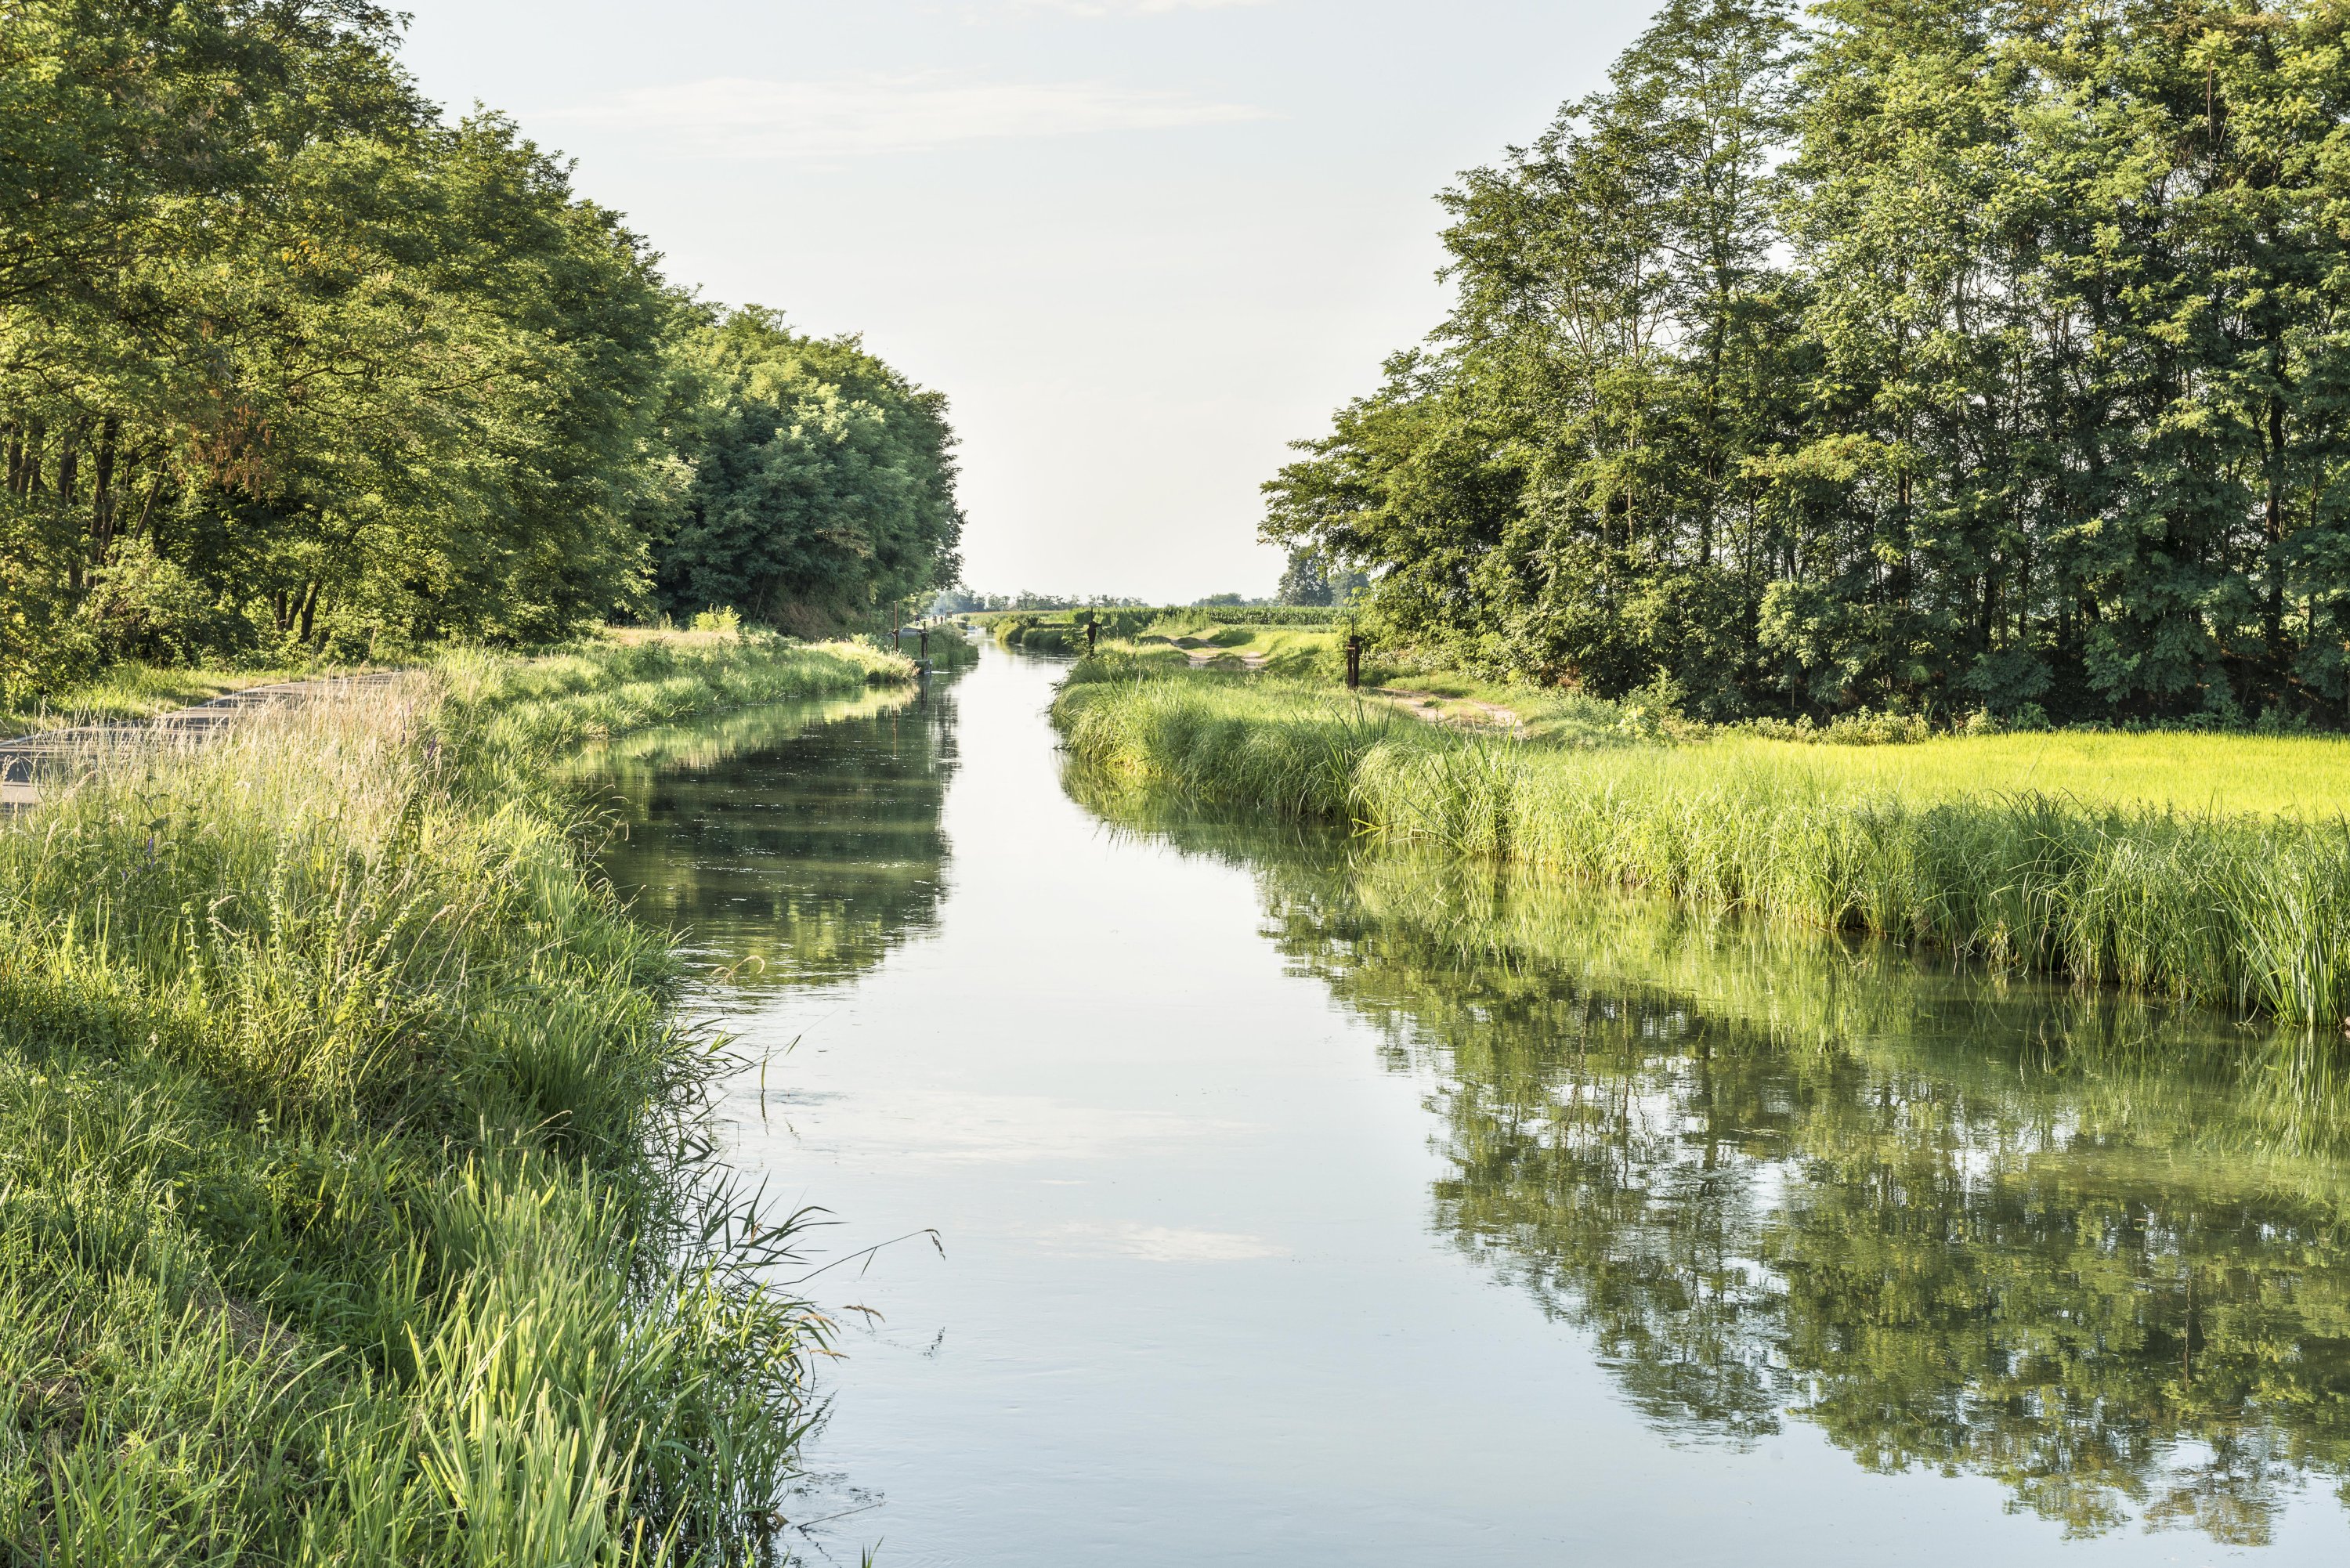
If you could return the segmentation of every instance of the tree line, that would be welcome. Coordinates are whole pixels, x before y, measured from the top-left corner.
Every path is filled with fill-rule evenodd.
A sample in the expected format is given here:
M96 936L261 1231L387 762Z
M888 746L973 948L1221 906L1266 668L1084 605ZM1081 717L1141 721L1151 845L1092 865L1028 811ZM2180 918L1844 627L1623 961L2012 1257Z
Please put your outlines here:
M1707 718L1879 708L2064 719L2344 723L2350 697L2350 9L2332 0L1823 0L1802 13L1774 0L1669 0L1596 94L1568 105L1541 137L1446 192L1451 316L1268 484L1267 537L1371 571L1373 616L1394 636L1446 646L1483 667L1614 694L1662 682Z
M445 120L398 63L400 18L362 0L0 0L0 698L36 696L111 659L380 655L443 638L543 641L607 617L648 618L727 604L756 618L847 616L955 580L961 521L946 406L847 338L811 339L764 309L721 310L671 284L619 215L574 192L567 165L494 111Z

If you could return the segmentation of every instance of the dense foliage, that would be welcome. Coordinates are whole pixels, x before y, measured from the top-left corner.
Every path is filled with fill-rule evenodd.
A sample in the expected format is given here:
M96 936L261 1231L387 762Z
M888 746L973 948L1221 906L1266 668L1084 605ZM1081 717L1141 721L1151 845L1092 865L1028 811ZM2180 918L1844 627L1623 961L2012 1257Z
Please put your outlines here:
M445 123L396 62L397 18L359 0L0 0L0 700L35 695L119 658L357 656L453 636L531 642L608 615L706 607L720 587L773 611L782 597L859 604L952 580L956 514L944 408L850 344L795 338L761 310L722 316L671 287L618 215L573 194L567 166L495 113Z
M1800 17L1777 0L1670 0L1596 96L1570 105L1542 138L1447 192L1456 309L1430 344L1389 361L1385 381L1269 485L1268 535L1375 570L1377 615L1398 635L1447 645L1486 666L1618 693L1670 677L1706 717L1878 707L2105 718L2341 720L2350 701L2350 11L2314 0L1823 1Z
M944 397L915 387L851 340L815 340L789 332L771 313L751 307L695 333L685 356L696 391L679 445L693 473L659 574L659 594L665 607L682 615L711 605L730 605L775 619L796 604L840 608L904 600L958 577L961 524Z

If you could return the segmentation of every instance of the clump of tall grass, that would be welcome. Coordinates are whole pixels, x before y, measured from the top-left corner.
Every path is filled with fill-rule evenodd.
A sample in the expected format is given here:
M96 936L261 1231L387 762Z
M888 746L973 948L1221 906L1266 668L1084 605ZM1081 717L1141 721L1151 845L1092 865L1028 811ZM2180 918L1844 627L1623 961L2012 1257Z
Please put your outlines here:
M804 1368L826 1324L760 1279L781 1230L704 1173L698 1116L719 1056L670 1011L680 974L668 938L633 922L589 868L558 794L510 784L544 774L584 719L683 713L689 677L707 705L800 680L854 690L879 662L776 649L735 674L714 659L602 649L538 664L463 658L348 699L258 718L204 748L99 756L0 826L0 1537L12 1562L69 1563L567 1564L737 1560L769 1530L808 1410Z
M1768 718L1750 722L1744 728L1763 738L1805 743L1859 746L1921 743L1933 736L1932 727L1922 716L1914 713L1874 712L1865 707L1855 712L1838 715L1824 725L1816 725L1807 714L1793 722Z
M1276 684L1229 685L1200 680L1147 675L1144 659L1110 658L1087 661L1086 679L1065 686L1053 709L1071 754L1090 764L1160 782L1205 800L1262 806L1299 816L1344 817L1352 796L1354 776L1369 752L1415 724L1382 706L1332 700L1309 689Z
M1349 823L1367 835L1519 863L1546 871L1937 948L2002 967L2046 971L2224 1008L2338 1026L2350 1006L2350 826L2342 820L2235 815L2094 802L2030 791L1910 801L1895 792L1856 790L1833 773L1727 747L1536 748L1367 716L1367 710L1321 694L1149 677L1068 686L1055 709L1072 755L1087 765L1175 786L1199 797Z

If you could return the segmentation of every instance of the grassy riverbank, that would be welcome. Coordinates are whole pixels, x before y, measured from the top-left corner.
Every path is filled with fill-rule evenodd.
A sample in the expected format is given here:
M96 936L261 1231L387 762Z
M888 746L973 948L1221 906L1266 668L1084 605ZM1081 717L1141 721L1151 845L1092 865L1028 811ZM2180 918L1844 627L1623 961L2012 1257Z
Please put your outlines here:
M1224 803L1355 824L1366 833L1820 926L1877 933L2010 967L2037 969L2333 1027L2350 1013L2350 827L2326 808L2344 766L2340 742L2263 741L2194 736L2114 736L2116 774L2135 782L2168 766L2176 782L2130 795L2071 788L2106 764L2080 762L2043 775L2029 737L1962 738L1898 749L1805 745L1736 736L1669 746L1646 739L1635 711L1607 725L1599 703L1569 743L1523 744L1416 722L1309 685L1199 674L1125 677L1112 659L1077 667L1054 709L1073 755L1085 764ZM1905 774L1892 753L1916 754L1931 764Z
M97 678L55 695L52 699L20 708L0 708L0 738L87 723L141 720L249 687L297 679L312 673L335 674L335 670L310 670L289 668L243 670L170 668L128 663L111 668Z
M756 1274L776 1235L703 1167L699 1106L717 1061L670 1010L679 974L667 938L629 919L587 865L581 817L551 774L578 739L754 701L851 691L906 670L871 649L796 648L766 639L672 639L602 644L549 660L459 655L360 696L256 719L208 746L99 768L0 824L0 1380L10 1404L0 1444L0 1558L54 1563L567 1563L734 1559L766 1529L806 1414L804 1368L826 1325Z

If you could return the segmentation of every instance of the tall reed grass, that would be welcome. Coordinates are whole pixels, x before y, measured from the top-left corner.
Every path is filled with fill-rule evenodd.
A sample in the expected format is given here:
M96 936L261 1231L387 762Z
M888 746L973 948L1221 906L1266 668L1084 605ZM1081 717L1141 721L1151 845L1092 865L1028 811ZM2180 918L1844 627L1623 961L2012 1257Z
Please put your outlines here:
M827 1325L765 1277L792 1230L709 1174L702 1098L721 1057L671 1012L679 974L668 937L633 922L591 871L552 765L577 735L785 691L851 691L894 667L858 654L758 646L724 650L602 648L547 662L463 656L348 700L261 717L205 747L99 758L0 826L0 1561L30 1564L580 1564L738 1561L767 1537L809 1412L805 1370Z
M2195 812L2026 791L1911 800L1741 747L1530 747L1424 726L1320 693L1164 676L1067 684L1054 710L1072 756L1087 765L1171 785L1201 798L1348 823L1368 836L1523 864L1540 870L1935 947L2000 967L2042 971L2334 1028L2350 1017L2350 827L2342 820Z

